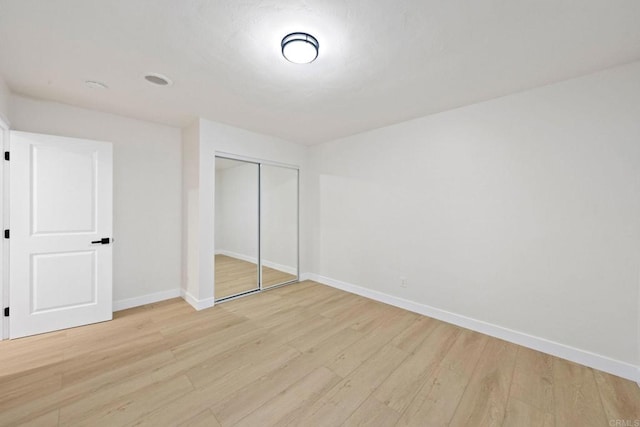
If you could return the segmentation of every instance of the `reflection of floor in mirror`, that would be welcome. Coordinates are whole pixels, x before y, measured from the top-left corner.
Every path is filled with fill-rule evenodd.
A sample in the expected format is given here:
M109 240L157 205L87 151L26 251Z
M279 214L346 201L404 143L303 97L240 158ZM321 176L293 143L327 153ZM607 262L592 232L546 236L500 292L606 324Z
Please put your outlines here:
M215 255L215 298L218 299L244 292L257 289L257 268L256 264L224 255ZM267 267L263 267L263 286L267 287L294 280L296 276L274 269Z

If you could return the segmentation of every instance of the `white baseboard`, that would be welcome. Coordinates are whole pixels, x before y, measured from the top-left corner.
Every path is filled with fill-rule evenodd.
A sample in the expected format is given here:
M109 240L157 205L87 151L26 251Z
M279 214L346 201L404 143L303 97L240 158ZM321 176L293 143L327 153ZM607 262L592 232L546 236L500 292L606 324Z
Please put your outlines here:
M296 276L297 276L298 273L296 268L292 267L266 260L263 260L262 264L266 267L270 268L283 272Z
M297 269L294 267L288 266L271 261L267 260L262 261L263 266L267 267L293 275L297 275ZM257 258L234 252L225 250L217 250L215 255L223 255L238 259L255 264L257 264Z
M510 329L429 306L352 284L311 273L301 274L301 280L312 280L339 289L384 303L401 308L494 337L599 370L631 380L640 384L640 367L629 363L620 361L601 355Z
M201 300L199 300L187 291L184 289L180 289L180 296L194 308L198 311L209 308L214 306L215 300L213 297Z
M144 295L137 297L130 298L119 300L113 302L113 310L114 312L140 306L182 296L179 288L170 290Z
M224 250L216 250L215 254L218 255L223 255L234 258L238 259L255 264L257 264L257 258L255 257L250 256L230 251Z

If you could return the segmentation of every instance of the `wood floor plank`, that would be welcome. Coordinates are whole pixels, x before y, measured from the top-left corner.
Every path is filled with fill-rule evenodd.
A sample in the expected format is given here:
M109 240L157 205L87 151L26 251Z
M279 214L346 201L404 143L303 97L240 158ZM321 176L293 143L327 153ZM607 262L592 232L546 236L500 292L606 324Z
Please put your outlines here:
M217 418L222 422L242 417L302 377L311 370L326 365L327 361L332 359L343 349L362 338L362 334L349 328L345 328L296 357L261 379L258 385L252 383L234 393L230 393L212 406L213 411Z
M191 414L200 412L211 407L229 395L234 393L282 366L292 359L298 356L300 353L290 348L284 348L278 353L272 354L267 358L262 358L260 354L254 354L254 360L233 370L226 371L224 367L220 367L221 373L214 381L201 384L195 389L168 403L154 413L137 421L143 424L147 423L146 418L158 422L163 419L165 412L171 417L180 418L180 413L184 413L186 407Z
M553 375L553 357L528 348L519 348L516 361L510 392L510 399L513 398L536 408L545 413L554 414Z
M332 320L313 314L307 314L305 316L304 321L291 322L287 322L268 328L270 333L274 335L286 337L286 341L290 342L300 337L310 334L315 330L321 330L327 325L332 323Z
M507 406L505 418L503 425L504 427L513 426L550 427L554 427L555 423L554 416L550 413L545 412L533 406L514 398L510 398Z
M310 373L295 383L281 391L275 396L238 421L234 426L239 427L251 427L258 426L266 427L284 425L296 418L298 414L318 400L320 396L334 386L341 378L327 368L321 366Z
M380 303L376 301L366 300L365 303L360 305L357 311L351 311L348 316L336 316L334 319L339 321L354 329L361 330L371 322L375 320L378 324L382 323L381 317L386 318L392 316L397 308Z
M201 375L195 374L191 370L187 374L196 389L187 393L149 414L146 414L135 422L134 425L162 425L168 422L172 425L194 413L198 413L210 408L250 383L277 369L300 354L293 349L282 346L272 346L260 352L244 351L242 359L230 357L212 365L209 370L212 374L205 377ZM212 412L217 421L217 416Z
M98 401L106 401L111 396L119 395L121 391L125 392L138 389L154 382L155 378L149 372L171 363L174 359L170 351L158 352L129 364L115 365L106 369L94 376L86 378L84 381L63 387L54 392L41 396L35 394L27 396L21 401L15 403L12 407L3 409L0 413L0 425L17 425L25 423L35 417L42 415L79 400L87 396L98 396Z
M180 376L166 381L154 383L140 390L124 395L116 396L106 404L101 404L94 400L94 405L88 405L80 401L68 406L61 408L59 422L60 426L85 426L89 427L126 425L139 418L193 390L193 386L185 376Z
M431 334L436 327L442 323L434 319L422 316L420 316L412 322L413 323L400 333L393 339L392 344L405 351L411 353Z
M274 397L305 376L311 369L320 368L329 355L338 352L340 347L322 346L320 352L306 352L288 362L276 370L264 376L259 383L252 383L216 402L211 409L218 420L224 425L231 425L239 420Z
M433 375L435 371L461 332L460 328L447 324L442 323L436 329L415 351L407 357L375 391L374 396L382 402L401 414L411 402L418 391Z
M45 366L49 367L53 364L57 364L64 361L64 356L65 346L69 344L66 335L67 331L60 331L51 333L17 339L11 341L11 351L0 353L0 377L22 373ZM47 352L41 352L42 348L51 349ZM3 347L9 346L3 342Z
M614 420L640 420L640 387L636 384L618 377L599 371L594 370L594 375L601 397L606 416L609 421Z
M203 336L232 326L246 321L246 318L235 314L227 310L221 309L218 307L213 307L212 309L195 312L191 311L177 315L159 325L159 330L166 338L172 338L174 343L178 343L176 337L182 338L183 342L190 340L192 336Z
M605 426L612 422L640 419L640 390L635 383L547 355L309 281L195 311L180 298L115 313L113 321L59 332L0 342L0 426L57 425L184 425L199 426L256 425L329 426L350 425L401 426L480 425Z
M207 398L198 390L192 390L152 411L149 413L142 414L133 422L129 424L130 427L149 426L147 427L165 426L163 425L173 426L181 424L185 420L189 420L187 424L200 424L208 422L215 426L220 424L214 414L210 411L211 399ZM190 418L194 414L200 414L202 418Z
M474 373L460 401L450 425L463 427L472 425L493 426L501 426L504 420L511 381L518 347L505 341L495 339L490 341L484 348L483 353L475 368Z
M13 375L5 377L0 380L0 421L2 418L2 411L15 406L23 402L38 398L53 393L62 387L62 373L53 370L41 369L37 369L26 373Z
M301 351L307 351L319 343L334 335L344 329L348 329L348 326L340 322L333 320L331 321L316 328L315 328L304 335L300 336L293 340L289 341L289 345L294 347Z
M107 385L93 390L89 393L75 394L72 398L61 393L61 397L67 397L60 403L61 409L61 420L64 421L68 419L79 419L92 412L92 410L101 406L106 402L111 402L115 401L122 396L133 395L140 393L159 383L164 383L175 377L172 370L173 364L165 363L158 365L151 365L137 375L133 375L116 382L111 385ZM65 389L70 390L79 391L79 387Z
M397 425L402 426L422 426L428 423L435 425L448 425L452 418L466 388L470 381L481 354L489 340L487 336L466 330L462 330L440 364L417 393L403 414Z
M104 348L100 351L90 352L67 359L64 363L63 379L63 386L69 386L78 382L82 382L94 375L100 374L104 368L118 365L124 362L130 363L140 358L144 358L149 354L158 353L168 349L167 343L163 339L160 333L156 332L155 333L147 334L143 337L137 337L135 347L129 343L113 346L115 347Z
M287 346L268 345L262 346L246 346L243 354L233 351L219 358L209 359L205 363L198 365L187 371L187 375L197 388L202 388L216 383L221 379L229 378L229 382L233 383L225 392L230 393L242 387L240 378L246 378L248 384L252 378L251 375L254 371L263 375L271 370L271 368L280 366L301 353L296 350ZM233 382L232 375L238 375L237 381ZM260 348L261 352L252 352L255 348ZM259 340L259 345L267 341Z
M264 316L277 311L283 308L282 297L272 292L265 292L253 295L252 296L251 301L246 304L240 299L226 302L225 310L230 311L238 315L251 319L260 319Z
M311 312L315 312L317 308L322 308L318 304L325 301L328 299L336 297L340 294L344 294L345 292L328 287L316 284L316 286L311 286L303 293L297 293L289 295L289 298L296 298L296 305L307 307Z
M362 364L348 376L326 393L300 420L296 420L296 425L335 426L344 423L353 413L402 361L407 357L407 353L391 345L387 345Z
M416 314L385 304L379 303L375 310L367 311L357 318L356 323L352 324L351 327L364 333L374 332L386 327L391 323L394 324L402 323L402 329L405 329L409 325L417 318Z
M382 318L383 322L379 323L376 329L371 330L360 340L354 343L339 354L326 365L339 375L345 377L351 372L359 366L372 355L384 346L395 336L409 325L412 318L398 316L398 313L390 313ZM363 332L363 330L358 331Z
M29 427L45 427L58 426L59 420L59 410L55 410L42 415L36 418L32 419L28 422Z
M301 320L304 320L307 311L302 308L295 306L286 306L264 315L259 318L259 327L266 329L270 329L279 326L283 324L288 325L295 324L299 324Z
M322 316L330 318L333 318L340 313L362 300L356 295L344 292L340 292L328 297L314 305L313 309Z
M255 324L245 321L209 334L199 334L187 341L180 340L180 344L175 345L172 339L170 348L177 360L184 359L195 355L199 355L203 357L210 357L236 347L241 344L249 342L262 336L264 332L258 329Z
M219 423L210 410L205 410L194 417L177 425L179 427L221 427Z
M584 366L556 358L554 362L554 403L556 426L563 426L568 425L597 426L608 425L595 379L592 370Z
M375 427L394 426L400 417L400 414L387 406L383 404L376 399L369 397L358 408L345 422L342 426L349 427Z

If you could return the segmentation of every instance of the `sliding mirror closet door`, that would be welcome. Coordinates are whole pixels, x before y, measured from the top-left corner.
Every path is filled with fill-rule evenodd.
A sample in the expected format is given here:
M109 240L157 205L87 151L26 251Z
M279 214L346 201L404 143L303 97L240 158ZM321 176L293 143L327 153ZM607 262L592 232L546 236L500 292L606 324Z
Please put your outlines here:
M261 164L261 248L262 288L264 289L298 280L298 169Z
M258 267L259 251L259 187L260 173L258 164L254 163L216 157L215 198L215 299L219 300L259 289L259 271Z

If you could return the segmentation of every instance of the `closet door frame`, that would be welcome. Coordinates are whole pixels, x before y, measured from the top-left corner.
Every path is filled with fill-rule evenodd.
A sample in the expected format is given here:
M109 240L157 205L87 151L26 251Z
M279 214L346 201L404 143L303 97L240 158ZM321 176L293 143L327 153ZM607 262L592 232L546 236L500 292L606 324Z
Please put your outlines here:
M214 158L220 158L258 164L258 207L257 211L258 219L257 231L258 235L257 265L258 271L258 288L250 291L215 299L215 303L219 303L229 301L235 299L299 282L300 278L300 170L299 166L285 163L271 161L220 151L214 151ZM262 180L262 165L279 167L289 169L296 171L296 278L289 281L274 285L264 288L262 284L262 219L261 214ZM215 283L216 279L214 274L214 296L215 294ZM214 237L214 248L215 246L215 235Z

